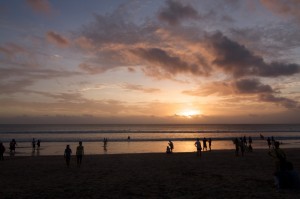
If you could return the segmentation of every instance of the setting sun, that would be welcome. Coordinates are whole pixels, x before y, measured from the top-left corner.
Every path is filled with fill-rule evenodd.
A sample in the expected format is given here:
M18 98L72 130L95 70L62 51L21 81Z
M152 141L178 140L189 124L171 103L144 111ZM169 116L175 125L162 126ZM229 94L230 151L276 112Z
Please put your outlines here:
M198 110L185 110L181 112L177 115L182 116L187 118L191 118L195 116L200 115L201 112Z

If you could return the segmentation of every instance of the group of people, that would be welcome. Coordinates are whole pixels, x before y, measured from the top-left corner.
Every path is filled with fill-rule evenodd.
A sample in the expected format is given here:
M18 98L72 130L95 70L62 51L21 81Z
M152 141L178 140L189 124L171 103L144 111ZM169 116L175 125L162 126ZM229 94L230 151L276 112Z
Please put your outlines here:
M77 166L80 167L82 162L82 158L84 154L84 146L82 145L82 141L79 141L79 144L76 149L76 154ZM72 151L70 147L70 145L67 145L65 150L64 153L64 159L65 157L67 167L71 166L70 165L70 163L72 152Z
M247 140L246 136L243 137L239 138L240 139L236 138L233 141L233 142L235 146L235 155L238 156L239 156L239 151L241 151L241 155L244 156L245 151L252 152L253 150L252 144L253 140L252 142L252 138L250 135L248 138L248 143Z
M37 142L34 137L32 140L32 148L34 152L36 148L37 145L37 149L40 149L41 142L38 138Z
M211 151L212 140L211 138L207 139L204 137L202 141L203 143L203 152L204 150L206 151L208 150L207 147L207 142L208 142L209 151ZM194 144L197 150L197 156L201 157L201 153L202 149L201 143L199 138L197 138L195 144Z
M208 149L209 147L209 151L211 151L212 140L211 138L207 139L204 137L202 141L203 143L203 151L205 150L207 151ZM199 138L197 138L195 144L194 144L196 148L197 152L197 156L201 157L202 146ZM174 146L173 142L170 139L168 145L166 149L166 153L169 154L173 152ZM207 142L208 143L208 147L207 149Z

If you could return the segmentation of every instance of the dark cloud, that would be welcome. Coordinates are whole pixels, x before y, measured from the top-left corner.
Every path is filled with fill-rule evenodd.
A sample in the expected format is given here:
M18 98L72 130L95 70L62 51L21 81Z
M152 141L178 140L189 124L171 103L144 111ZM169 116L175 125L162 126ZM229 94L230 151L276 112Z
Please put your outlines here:
M182 73L188 73L196 75L208 75L208 69L203 69L199 63L198 64L194 63L190 63L183 60L178 56L174 55L171 55L166 51L162 49L158 48L151 48L147 49L141 48L139 48L131 51L137 56L144 60L145 60L151 64L149 65L159 66L165 71L169 74L174 75Z
M70 44L69 40L61 35L57 33L52 31L48 31L46 34L47 40L60 47L68 47Z
M271 86L262 84L258 79L240 79L242 80L237 80L234 84L234 86L237 90L238 93L248 93L252 94L259 93L270 93L274 92Z
M299 72L299 64L282 63L278 62L266 63L262 57L256 55L249 50L244 46L234 41L225 36L220 32L219 32L211 36L208 36L209 45L213 50L215 57L213 63L219 68L223 70L227 73L232 74L236 77L249 76L253 75L255 76L270 77L285 76L292 75Z
M194 8L189 5L185 6L178 2L172 0L168 0L167 3L167 7L164 8L159 12L158 17L160 20L165 21L171 25L175 25L179 24L181 20L186 19L196 19L199 17L198 13Z
M288 98L282 97L277 97L272 94L260 94L259 97L260 100L265 102L269 102L278 104L284 107L289 109L293 108L297 108L298 107L299 109L298 102L296 101Z

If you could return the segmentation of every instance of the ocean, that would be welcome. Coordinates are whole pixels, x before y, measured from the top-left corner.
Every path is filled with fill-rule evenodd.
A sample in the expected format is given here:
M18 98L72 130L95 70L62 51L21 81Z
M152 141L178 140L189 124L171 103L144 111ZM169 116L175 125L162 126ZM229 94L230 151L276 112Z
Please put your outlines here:
M63 125L49 124L20 124L16 125L0 124L0 141L4 143L8 156L9 146L9 142L14 138L17 142L17 147L15 155L25 156L32 155L62 155L66 145L69 144L74 152L79 141L82 141L85 148L85 154L109 154L132 153L164 153L170 139L175 144L174 152L194 152L196 149L194 145L196 139L212 138L212 150L235 149L232 140L236 138L252 136L254 149L268 149L266 137L273 137L282 143L281 148L300 148L300 124L144 124L68 124ZM32 151L31 142L33 138L41 140L41 149ZM104 148L103 139L108 138L108 144ZM265 139L261 139L262 134Z

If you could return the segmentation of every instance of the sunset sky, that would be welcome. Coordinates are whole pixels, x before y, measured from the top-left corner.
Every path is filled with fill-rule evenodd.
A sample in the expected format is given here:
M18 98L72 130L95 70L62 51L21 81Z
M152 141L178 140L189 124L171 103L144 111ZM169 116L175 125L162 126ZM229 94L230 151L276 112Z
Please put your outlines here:
M300 1L296 0L187 0L183 1L167 0L93 0L86 1L71 0L0 0L0 78L0 124L11 123L300 123Z

